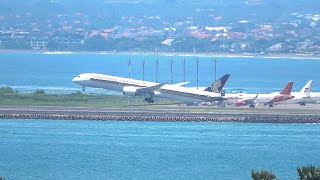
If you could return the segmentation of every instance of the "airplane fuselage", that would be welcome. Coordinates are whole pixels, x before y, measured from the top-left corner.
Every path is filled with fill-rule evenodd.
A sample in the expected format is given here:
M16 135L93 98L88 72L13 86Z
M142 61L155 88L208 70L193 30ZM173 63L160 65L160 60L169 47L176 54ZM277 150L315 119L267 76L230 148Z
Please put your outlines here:
M255 103L268 104L276 103L281 102L285 102L295 97L291 95L280 95L279 93L261 94L250 94L244 93L228 94L228 92L225 96L226 100L227 98L226 102L230 103L234 103L245 100L252 99Z
M120 77L101 74L89 73L85 73L79 75L73 79L73 83L74 82L84 87L88 87L101 88L110 90L123 92L123 94L128 95L132 94L133 96L135 90L139 88L145 88L155 86L160 83L139 80L128 78L124 78ZM199 90L191 89L184 87L177 86L168 84L165 84L158 89L154 91L154 96L159 97L173 99L180 101L187 102L185 103L206 102L220 101L223 99L220 94L221 93L216 93Z

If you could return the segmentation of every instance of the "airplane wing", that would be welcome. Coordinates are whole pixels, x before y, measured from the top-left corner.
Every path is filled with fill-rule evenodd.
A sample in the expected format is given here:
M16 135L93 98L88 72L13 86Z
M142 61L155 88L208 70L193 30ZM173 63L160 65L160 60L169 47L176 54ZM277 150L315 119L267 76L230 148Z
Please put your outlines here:
M181 83L171 84L174 86L182 86L191 82L179 82Z
M236 106L243 106L250 105L250 107L252 106L253 108L255 103L256 105L256 100L259 94L259 92L255 97L251 98L247 98L241 99L236 102L235 103Z
M245 102L245 104L254 104L256 99L257 99L257 98L259 94L259 93L253 98L244 99L243 102Z
M139 87L136 91L136 95L148 95L152 96L154 95L154 91L158 90L159 89L167 83L159 83L159 84L152 86L140 88Z

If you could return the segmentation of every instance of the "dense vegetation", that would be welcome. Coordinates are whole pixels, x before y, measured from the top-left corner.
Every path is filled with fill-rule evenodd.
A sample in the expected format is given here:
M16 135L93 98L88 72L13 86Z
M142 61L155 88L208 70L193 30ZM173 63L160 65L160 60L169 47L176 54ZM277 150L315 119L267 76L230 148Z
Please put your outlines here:
M194 0L119 0L115 1L103 0L59 0L61 1L53 0L30 0L26 1L16 0L0 0L0 10L1 14L5 14L27 12L31 12L37 15L41 15L41 18L56 16L58 14L74 14L80 12L85 13L93 17L97 17L96 20L108 18L108 22L103 23L110 23L114 18L118 19L122 16L128 16L132 15L139 16L147 16L157 14L163 17L167 20L175 21L182 17L193 16L190 12L194 12L195 9L208 8L215 8L218 13L229 18L234 18L247 15L247 9L243 8L247 0L239 0L235 1L225 0L204 0L200 1ZM251 10L253 14L259 15L265 18L269 18L275 16L279 13L291 13L292 11L317 10L319 9L315 5L319 0L293 0L261 0L263 6L259 8L254 8ZM230 10L221 9L226 7Z
M320 54L320 42L318 17L319 7L319 0L238 0L234 1L226 0L205 0L201 1L193 0L77 0L30 0L26 1L16 0L0 0L0 49L66 51L150 51L173 52L210 52L263 54L278 53L291 53ZM229 32L222 35L220 31L208 30L204 27L227 27ZM174 42L165 45L160 43L169 38L173 38ZM260 28L266 25L273 28L269 30L261 30ZM189 27L198 27L198 30L190 30ZM239 23L244 20L248 23Z

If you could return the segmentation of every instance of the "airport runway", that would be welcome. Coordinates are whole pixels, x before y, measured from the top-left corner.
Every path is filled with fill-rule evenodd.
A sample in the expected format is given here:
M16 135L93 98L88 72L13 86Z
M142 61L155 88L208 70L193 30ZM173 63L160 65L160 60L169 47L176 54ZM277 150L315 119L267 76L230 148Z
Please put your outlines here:
M146 106L119 108L107 108L85 107L52 107L14 106L0 106L0 119L35 119L58 120L106 120L129 121L178 121L185 122L189 121L198 122L233 122L256 123L320 123L320 104L302 106L296 105L278 105L272 108L262 106L254 108L244 107L209 107L205 106L191 107L186 106L180 107L176 105Z

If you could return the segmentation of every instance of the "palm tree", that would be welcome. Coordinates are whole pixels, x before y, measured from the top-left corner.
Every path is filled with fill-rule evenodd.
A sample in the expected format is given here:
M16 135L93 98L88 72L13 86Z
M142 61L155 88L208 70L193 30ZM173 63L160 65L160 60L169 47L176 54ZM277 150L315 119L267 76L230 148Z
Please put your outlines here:
M315 166L309 165L310 166L298 167L297 170L299 178L299 180L320 180L320 168Z
M270 171L262 170L252 170L252 176L251 176L253 180L275 180L277 179L275 175Z

